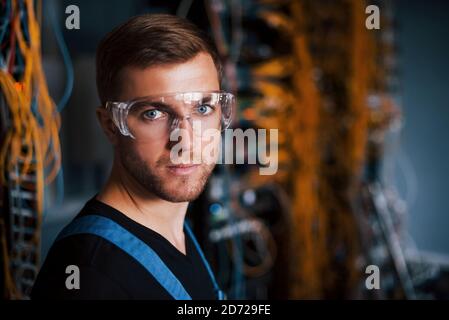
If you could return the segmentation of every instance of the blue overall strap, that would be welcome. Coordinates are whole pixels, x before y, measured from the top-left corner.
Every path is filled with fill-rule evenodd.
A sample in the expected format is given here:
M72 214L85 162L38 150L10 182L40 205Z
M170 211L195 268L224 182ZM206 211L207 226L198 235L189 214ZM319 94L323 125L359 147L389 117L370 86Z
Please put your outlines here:
M181 283L155 252L145 243L109 218L97 215L89 215L74 219L58 236L56 241L68 236L78 234L93 234L103 238L114 244L127 253L141 264L147 271L151 273L154 277L171 296L177 300L191 300L191 298Z
M217 296L218 300L224 300L225 298L224 292L220 289L218 285L212 270L206 258L192 231L187 222L185 222L184 225L185 229L189 235L193 242L208 272L214 287L215 292Z

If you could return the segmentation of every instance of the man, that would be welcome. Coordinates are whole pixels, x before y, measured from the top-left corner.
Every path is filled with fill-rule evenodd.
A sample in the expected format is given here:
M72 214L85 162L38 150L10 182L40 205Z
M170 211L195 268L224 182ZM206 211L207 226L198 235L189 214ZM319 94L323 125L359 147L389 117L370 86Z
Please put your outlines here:
M102 106L96 110L99 123L114 148L114 160L111 174L104 188L89 201L69 226L62 231L53 245L34 285L31 298L88 299L216 299L222 297L211 271L185 220L188 203L200 194L215 164L219 141L205 138L204 132L210 129L219 132L229 125L233 99L233 95L220 91L221 66L215 49L202 32L186 20L170 15L157 14L134 17L108 34L97 49L97 87ZM202 157L205 148L212 151L212 156Z

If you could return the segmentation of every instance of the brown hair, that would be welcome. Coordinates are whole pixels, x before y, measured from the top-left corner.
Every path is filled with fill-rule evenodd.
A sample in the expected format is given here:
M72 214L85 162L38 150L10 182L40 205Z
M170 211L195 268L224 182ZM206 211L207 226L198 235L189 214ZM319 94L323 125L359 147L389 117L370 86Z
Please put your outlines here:
M133 17L107 34L97 47L96 62L96 74L97 88L100 100L103 105L108 101L117 99L117 95L120 91L120 72L124 67L129 66L144 68L155 65L185 62L193 58L200 52L208 53L212 58L216 67L220 82L222 75L222 68L218 54L215 47L208 36L191 22L177 16L166 14L145 14Z

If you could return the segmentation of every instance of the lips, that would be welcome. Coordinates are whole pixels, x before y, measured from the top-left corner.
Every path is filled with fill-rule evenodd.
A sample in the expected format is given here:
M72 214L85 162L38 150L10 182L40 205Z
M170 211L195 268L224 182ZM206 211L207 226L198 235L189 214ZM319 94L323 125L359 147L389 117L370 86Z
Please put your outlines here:
M199 166L200 165L194 164L196 165L188 164L179 164L181 165L177 165L167 166L168 170L172 173L178 175L185 175L193 173Z

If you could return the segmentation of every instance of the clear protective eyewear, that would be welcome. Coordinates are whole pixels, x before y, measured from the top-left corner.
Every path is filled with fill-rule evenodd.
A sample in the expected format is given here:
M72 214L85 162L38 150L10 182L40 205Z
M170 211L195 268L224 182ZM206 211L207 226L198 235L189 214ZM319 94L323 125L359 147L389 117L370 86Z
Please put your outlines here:
M192 127L194 123L200 125L202 132L208 129L224 130L229 127L232 120L232 110L235 104L235 98L233 94L221 91L212 91L200 92L183 92L173 93L157 96L150 96L138 98L124 102L106 102L105 109L111 112L113 122L124 136L129 136L135 139L157 139L165 136L180 126L181 122L186 118Z

